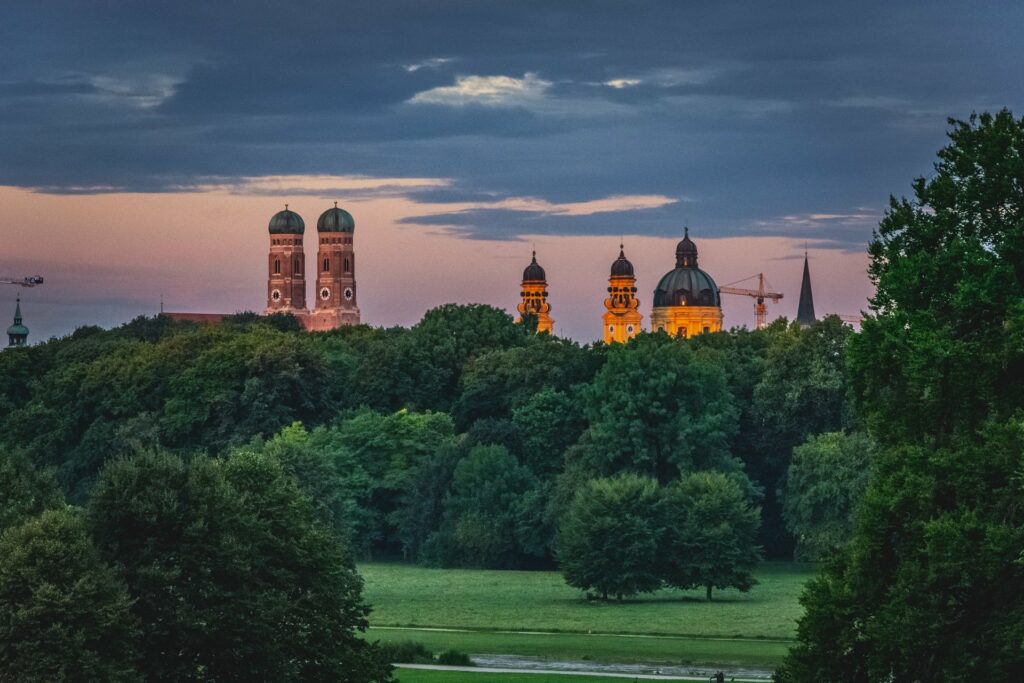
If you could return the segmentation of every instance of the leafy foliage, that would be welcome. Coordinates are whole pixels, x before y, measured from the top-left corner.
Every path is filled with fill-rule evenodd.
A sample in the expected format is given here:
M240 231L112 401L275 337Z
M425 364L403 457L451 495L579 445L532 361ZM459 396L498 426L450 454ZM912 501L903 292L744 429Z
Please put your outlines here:
M742 592L749 591L755 583L751 572L762 559L756 543L761 511L749 503L748 495L749 487L740 475L705 471L688 473L667 490L665 515L666 523L666 539L662 548L663 575L668 584L680 588L705 587L708 600L712 599L712 588L736 588Z
M594 591L606 599L611 595L620 598L638 593L654 591L663 584L659 570L659 546L664 536L663 497L655 480L634 474L624 473L611 478L591 480L576 496L560 528L558 540L558 559L564 578L568 584L586 591Z
M358 681L387 680L389 675L370 646L355 635L366 627L366 609L359 600L361 584L339 539L318 521L315 510L274 457L242 451L221 462L199 456L187 462L169 454L150 454L111 462L102 472L88 507L91 526L101 553L119 570L134 600L132 611L143 626L139 645L141 666L147 680L305 680Z
M779 680L893 681L1020 680L1024 675L1024 567L1020 562L1024 525L1019 507L1024 441L1024 295L1024 123L1005 111L951 123L950 144L940 152L933 176L915 181L913 199L893 200L870 247L870 273L877 287L870 317L849 347L850 369L857 405L879 447L850 548L803 597L808 614L800 623L800 642L779 674Z
M785 485L784 506L783 514L788 528L797 541L797 558L810 561L824 561L845 548L853 532L854 514L867 486L872 458L873 442L863 433L830 432L814 436L794 450Z
M137 635L137 622L130 612L132 602L124 585L101 559L77 511L65 508L48 510L9 529L0 538L0 680L23 682L78 681L107 681L126 682L143 680L136 666L135 642Z

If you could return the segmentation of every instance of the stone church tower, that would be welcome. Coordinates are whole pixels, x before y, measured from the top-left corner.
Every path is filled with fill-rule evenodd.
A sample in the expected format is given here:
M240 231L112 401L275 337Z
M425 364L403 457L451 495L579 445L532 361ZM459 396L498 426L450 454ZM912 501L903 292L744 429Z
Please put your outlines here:
M360 321L360 312L357 304L353 239L355 226L353 216L336 205L322 214L317 223L318 241L315 307L311 312L307 327L312 330L329 330L345 325L358 325Z
M304 221L298 214L289 210L286 205L285 210L279 212L273 216L269 224L270 248L268 262L268 282L266 314L281 313L291 313L297 316L306 315L306 296L305 263L303 248Z
M521 287L521 294L522 300L517 307L520 316L517 322L521 322L524 315L533 314L537 319L537 332L552 333L554 322L549 315L551 307L547 300L548 294L547 290L546 273L536 260L536 252L533 252L532 262L524 269Z
M640 332L642 317L638 310L639 302L636 296L637 289L635 285L636 280L632 263L626 259L621 243L619 258L611 266L609 279L608 296L604 303L607 312L603 315L604 343L626 342Z

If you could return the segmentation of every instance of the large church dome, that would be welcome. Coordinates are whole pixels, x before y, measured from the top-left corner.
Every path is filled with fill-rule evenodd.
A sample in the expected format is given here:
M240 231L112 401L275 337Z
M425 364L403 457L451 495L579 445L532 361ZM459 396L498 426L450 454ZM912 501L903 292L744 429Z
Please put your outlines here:
M705 306L720 307L720 292L714 280L705 272L697 267L697 247L689 237L687 229L683 240L679 242L676 251L676 267L661 278L654 292L653 299L653 307L688 306Z
M287 204L285 209L277 213L271 218L268 229L270 234L300 234L304 233L305 226L302 218L296 213L287 209Z
M317 230L320 232L340 232L353 233L355 226L354 219L350 213L343 209L339 208L336 201L335 206L322 214L319 218L317 224Z

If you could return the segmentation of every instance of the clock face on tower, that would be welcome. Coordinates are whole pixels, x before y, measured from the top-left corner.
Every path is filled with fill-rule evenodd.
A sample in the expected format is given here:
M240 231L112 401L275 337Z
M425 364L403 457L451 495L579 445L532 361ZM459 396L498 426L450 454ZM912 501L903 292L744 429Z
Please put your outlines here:
M281 298L281 291L276 289L272 291L271 296L272 300L276 302L280 300Z
M343 293L346 300L352 300L354 293L351 287L346 287Z
M319 294L321 299L326 301L330 298L331 294L330 290L325 287L320 290Z

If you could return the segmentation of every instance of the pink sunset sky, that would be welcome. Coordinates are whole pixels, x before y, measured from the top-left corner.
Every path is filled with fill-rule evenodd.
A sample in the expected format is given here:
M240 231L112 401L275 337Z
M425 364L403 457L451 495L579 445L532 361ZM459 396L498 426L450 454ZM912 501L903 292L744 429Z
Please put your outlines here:
M405 217L451 213L465 207L419 203L398 194L405 188L442 182L429 179L380 179L296 176L252 179L242 184L212 185L188 192L84 194L48 194L10 187L0 187L0 202L5 208L2 268L10 276L44 275L47 284L32 289L4 288L5 308L12 313L15 295L20 292L26 322L35 342L90 324L110 326L159 311L161 295L167 311L212 312L261 311L265 305L267 222L286 202L305 219L308 231L314 230L317 217L336 200L355 216L359 293L363 322L375 326L412 325L430 308L448 302L490 304L514 313L521 274L534 247L547 274L557 333L585 343L599 339L609 266L617 256L619 237L526 235L499 240L467 239L444 227L401 223ZM770 285L786 295L778 305L769 304L769 317L795 317L802 269L803 240L783 237L719 237L695 223L690 231L700 250L701 265L721 286L763 271ZM811 248L809 253L817 314L855 314L866 308L871 286L866 275L867 258L865 252ZM633 236L623 229L626 254L636 267L642 312L647 323L654 284L674 263L675 237ZM658 197L622 196L602 200L538 206L539 200L516 200L530 209L587 216L658 205ZM726 325L754 327L753 301L746 297L722 296ZM366 196L367 190L388 188L395 196ZM346 200L346 188L358 198Z

